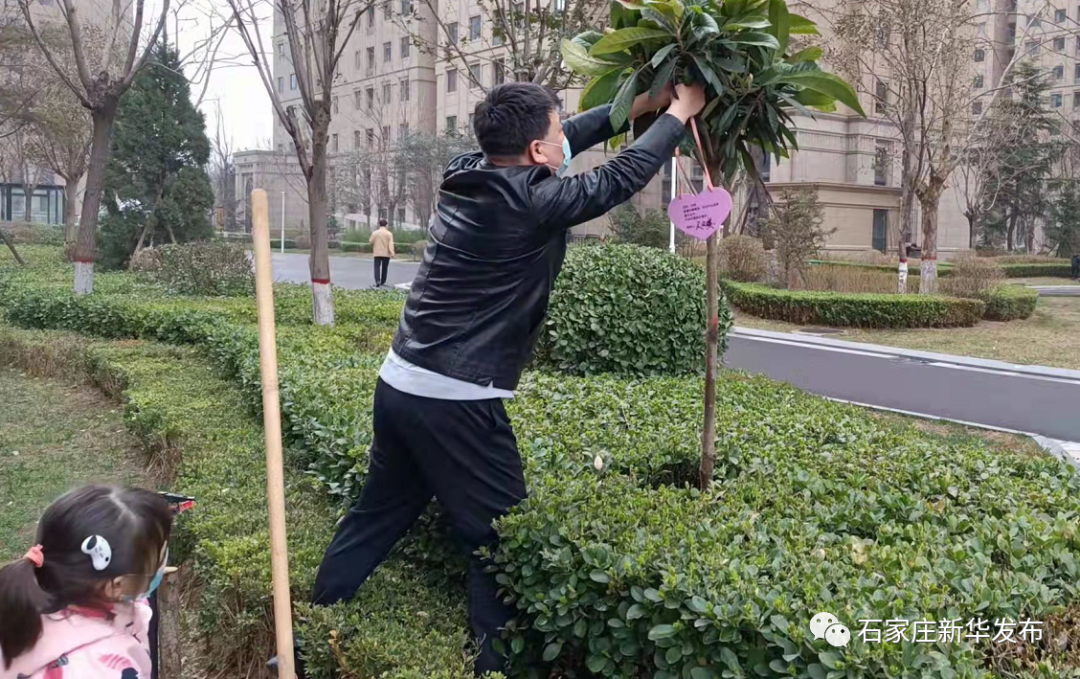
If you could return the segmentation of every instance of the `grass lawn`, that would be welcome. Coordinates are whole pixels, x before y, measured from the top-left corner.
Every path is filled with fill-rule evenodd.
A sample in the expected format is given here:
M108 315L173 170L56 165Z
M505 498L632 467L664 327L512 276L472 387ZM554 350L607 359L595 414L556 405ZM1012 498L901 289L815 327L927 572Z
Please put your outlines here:
M147 480L135 442L125 429L121 409L92 388L67 384L57 380L30 378L15 370L0 365L0 499L0 563L20 557L32 543L37 520L47 505L68 489L90 482L106 482L120 484L145 484Z
M1035 312L1030 319L1007 322L983 321L971 328L938 329L924 328L895 330L850 328L831 336L839 339L919 350L1000 360L1020 364L1031 364L1076 369L1080 369L1080 298L1058 297L1044 297L1039 299ZM805 326L757 318L735 310L735 321L739 326L783 332L801 331Z
M1008 283L1015 283L1033 286L1052 286L1075 285L1080 285L1080 281L1059 277L1032 277L1030 278L1022 278L1008 279Z

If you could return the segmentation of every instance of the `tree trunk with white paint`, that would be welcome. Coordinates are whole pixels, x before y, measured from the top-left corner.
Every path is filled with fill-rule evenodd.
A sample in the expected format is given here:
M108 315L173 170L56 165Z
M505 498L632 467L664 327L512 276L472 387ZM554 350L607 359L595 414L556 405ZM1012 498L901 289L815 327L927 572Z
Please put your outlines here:
M920 278L919 293L929 295L937 293L937 242L938 208L936 199L932 205L923 202L923 214L922 218L923 240L921 255Z
M329 108L325 103L319 100L316 119L312 135L312 169L308 184L310 239L311 244L310 265L313 299L313 322L318 325L334 325L334 307L331 284L327 227L327 206L328 202L326 186L327 166L327 132L330 120Z
M64 191L65 199L64 222L65 244L70 246L74 245L77 235L76 204L77 198L77 189L78 179L65 179L65 187Z
M116 114L116 103L93 110L92 116L94 128L92 145L78 233L78 238L74 254L75 270L74 291L76 295L90 294L93 290L94 259L96 248L96 236L99 213L103 196L106 165L111 152L112 132Z
M900 262L898 268L898 294L905 294L907 290L908 268L908 263L905 257ZM906 255L906 248L901 248L904 250Z

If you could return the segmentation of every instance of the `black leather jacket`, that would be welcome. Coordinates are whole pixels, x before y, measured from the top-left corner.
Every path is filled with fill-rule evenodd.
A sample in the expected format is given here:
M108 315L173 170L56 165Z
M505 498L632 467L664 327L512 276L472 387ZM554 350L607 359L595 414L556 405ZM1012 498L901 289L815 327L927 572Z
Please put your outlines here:
M569 228L602 215L641 191L670 158L685 129L683 123L672 115L662 115L632 146L598 168L570 178L559 178L546 166L497 167L487 162L480 151L456 157L446 169L426 252L411 289L393 344L394 353L414 365L464 381L514 390L543 326L549 296L564 259ZM566 120L562 127L575 155L616 135L608 121L609 107L603 106Z

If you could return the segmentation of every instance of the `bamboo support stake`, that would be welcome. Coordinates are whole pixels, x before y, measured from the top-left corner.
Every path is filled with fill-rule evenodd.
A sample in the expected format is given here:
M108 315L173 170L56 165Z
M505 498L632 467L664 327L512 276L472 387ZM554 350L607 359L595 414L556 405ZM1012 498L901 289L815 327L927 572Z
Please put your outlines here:
M282 444L273 296L268 204L266 192L260 188L252 192L252 217L259 341L267 472L267 498L269 514L275 628L278 659L278 676L282 679L295 679L295 669L285 516Z
M702 490L709 488L713 477L715 461L715 435L716 381L718 365L718 252L717 242L719 231L709 236L707 243L706 274L706 308L707 320L706 343L706 364L702 445L702 458L699 473L699 486Z

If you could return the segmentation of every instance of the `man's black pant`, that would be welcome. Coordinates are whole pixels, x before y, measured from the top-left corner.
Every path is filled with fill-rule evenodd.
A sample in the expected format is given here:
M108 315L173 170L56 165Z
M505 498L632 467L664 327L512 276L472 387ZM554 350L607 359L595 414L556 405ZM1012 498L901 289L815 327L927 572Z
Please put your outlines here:
M375 284L378 286L383 286L386 282L388 271L389 257L378 257L374 257L374 268Z
M491 522L526 497L526 492L519 451L502 400L452 401L423 398L402 393L380 380L376 388L374 404L374 438L368 475L359 499L340 524L322 562L316 579L313 604L328 605L351 598L435 496L447 515L452 529L470 555L468 571L469 619L474 636L481 642L481 654L476 664L477 673L503 670L503 659L490 646L513 612L499 600L494 575L484 573L484 564L474 553L481 547L494 545L497 536Z

